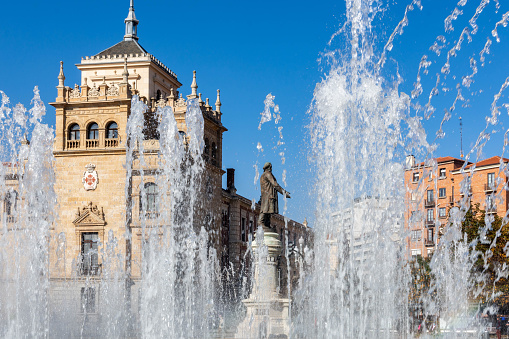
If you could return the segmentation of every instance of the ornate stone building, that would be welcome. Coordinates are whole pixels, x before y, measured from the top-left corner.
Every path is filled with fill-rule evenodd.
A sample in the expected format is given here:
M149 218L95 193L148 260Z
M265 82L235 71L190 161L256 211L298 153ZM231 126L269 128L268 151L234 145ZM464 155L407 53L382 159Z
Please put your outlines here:
M63 63L60 63L56 100L50 104L56 109L55 137L53 149L57 201L57 222L51 229L50 260L51 298L57 308L60 303L76 304L76 313L82 313L85 307L92 321L101 299L99 291L104 263L99 254L106 252L105 244L114 242L116 246L112 251L117 259L107 264L118 266L119 271L128 272L132 304L136 306L139 298L137 286L140 280L144 246L141 218L148 224L157 218L160 207L157 202L158 188L155 180L160 164L158 160L159 144L157 108L170 106L173 110L179 131L185 140L187 131L186 120L187 99L196 99L203 115L204 123L204 169L197 223L206 222L210 237L210 246L215 248L223 269L241 271L249 242L256 231L259 205L237 193L234 184L234 169L228 169L228 187L222 190L222 153L223 133L228 130L222 124L220 93L218 89L214 107L198 91L196 72L193 72L190 95L183 96L177 75L140 45L137 33L137 21L132 4L125 22L125 34L123 40L97 54L83 58L77 67L81 72L80 85L66 86ZM137 165L140 169L129 173L126 167L127 141L126 127L131 111L132 98L135 94L149 107L144 117L144 141L145 165ZM311 231L307 225L275 215L272 220L285 243L296 244L301 237L310 247ZM9 218L16 200L6 196L3 208ZM292 279L297 275L296 267L292 266ZM140 187L144 187L144 195L140 194Z

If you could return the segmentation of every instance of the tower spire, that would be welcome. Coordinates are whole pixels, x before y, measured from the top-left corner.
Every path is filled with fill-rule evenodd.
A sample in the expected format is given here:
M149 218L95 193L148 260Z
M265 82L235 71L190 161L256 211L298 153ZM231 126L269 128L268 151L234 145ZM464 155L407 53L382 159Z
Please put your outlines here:
M125 30L124 41L127 41L138 40L137 33L137 26L139 22L136 18L135 15L134 11L133 0L130 0L130 6L128 15L126 19L124 20L125 24Z
M189 100L190 99L193 99L198 97L197 91L198 87L196 79L196 72L194 69L193 74L193 80L191 86L192 91L191 95L187 96Z
M60 61L60 72L58 77L59 81L59 83L58 87L64 88L64 84L65 76L63 70L63 61Z

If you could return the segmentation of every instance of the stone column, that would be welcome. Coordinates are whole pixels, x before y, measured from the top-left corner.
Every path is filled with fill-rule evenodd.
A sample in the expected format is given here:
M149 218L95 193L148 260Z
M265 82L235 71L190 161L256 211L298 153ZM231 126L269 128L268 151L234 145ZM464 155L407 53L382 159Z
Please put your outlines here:
M281 297L278 289L279 283L279 277L277 273L277 266L278 256L281 255L282 244L279 238L279 234L271 232L264 233L263 242L255 240L252 245L255 260L254 265L254 279L252 292L248 299L242 300L247 309L246 316L237 329L236 338L267 338L272 335L282 338L289 336L289 299Z

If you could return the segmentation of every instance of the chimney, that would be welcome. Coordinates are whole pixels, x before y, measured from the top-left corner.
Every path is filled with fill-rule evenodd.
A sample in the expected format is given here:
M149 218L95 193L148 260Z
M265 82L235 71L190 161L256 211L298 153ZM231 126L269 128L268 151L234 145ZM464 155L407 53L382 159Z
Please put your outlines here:
M234 183L235 179L235 169L233 168L227 168L227 188L229 191L236 190L235 187Z

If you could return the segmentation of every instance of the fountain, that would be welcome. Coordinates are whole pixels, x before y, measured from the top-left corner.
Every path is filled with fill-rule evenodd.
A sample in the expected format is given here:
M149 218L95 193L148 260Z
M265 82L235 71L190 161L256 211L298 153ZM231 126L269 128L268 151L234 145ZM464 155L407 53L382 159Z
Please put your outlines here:
M407 188L404 183L405 157L411 153L421 155L427 167L434 169L430 186L437 181L436 145L458 101L464 100L460 89L469 87L478 71L475 60L471 62L473 73L462 77L453 106L445 111L433 143L426 142L426 122L436 111L431 102L443 80L452 78L451 67L463 43L479 32L476 22L490 1L482 0L469 21L471 29L463 29L448 54L426 104L418 103L424 87L422 79L431 65L428 56L422 58L416 83L409 96L401 91L402 78L388 69L388 53L408 22L408 13L421 7L420 0L413 0L380 53L375 53L372 22L381 9L373 1L347 0L346 23L340 33L350 44L346 50L330 52L331 68L324 80L315 87L310 126L313 164L316 168L314 250L297 249L301 271L297 287L288 298L278 291L276 263L281 256L289 260L277 233L263 231L260 226L248 252L254 265L245 275L231 280L237 269L222 271L216 246L218 217L202 212L213 209L200 198L209 193L203 153L206 148L203 106L212 119L220 119L219 91L215 111L198 96L195 78L187 100L169 93L168 98L153 98L151 112L131 84L125 59L121 83L106 85L106 78L93 80L99 85L66 88L62 68L56 106L65 101L80 103L110 96L131 108L122 145L108 141L122 157L125 167L124 198L116 207L124 222L113 231L96 231L106 224L104 211L92 202L78 206L76 218L57 215L57 181L53 167L58 162L53 153L55 131L40 122L45 110L37 89L29 113L21 104L12 107L3 91L0 112L1 155L0 188L5 203L0 234L0 335L4 337L96 337L263 338L271 336L298 338L409 338L439 334L448 337L481 337L485 332L484 318L496 312L494 287L499 279L508 279L507 264L494 268L497 281L488 281L490 249L497 245L498 234L485 250L477 250L477 244L485 239L468 239L461 230L471 204L467 196L469 170L462 166L464 199L451 212L429 262L429 287L415 299L416 271L424 274L405 246L410 235L405 223ZM478 160L492 127L501 127L502 95L509 83L507 79L495 94L484 129L465 159ZM88 254L77 262L67 251L76 243L70 235L54 226L63 217L74 222ZM445 22L449 33L467 1L461 0ZM498 30L506 27L509 16L505 12L490 34L499 42ZM431 50L439 55L446 38L440 35ZM478 59L484 64L491 44L489 37ZM495 219L486 217L480 233L490 231ZM420 333L425 319L433 319L436 327ZM157 122L157 128L147 131L147 115ZM141 246L140 258L130 258L132 247ZM480 258L486 262L484 271L473 273ZM104 185L98 166L99 177L92 175L94 185ZM79 135L65 146L80 147ZM157 141L147 142L146 133L158 134ZM138 40L133 26L127 41ZM500 164L499 173L509 173L508 165ZM133 8L129 25L137 25ZM133 198L133 191L139 192L139 205ZM165 194L154 195L153 185ZM91 173L97 168L92 163L86 169ZM171 78L173 73L158 64ZM146 55L137 55L133 58L153 58ZM500 191L492 198L502 200ZM94 301L100 297L100 310ZM496 15L501 5L496 1Z

